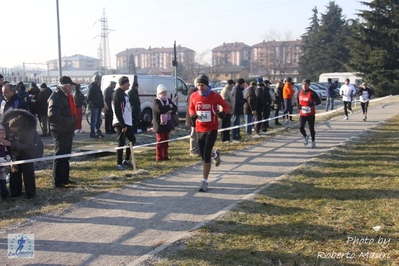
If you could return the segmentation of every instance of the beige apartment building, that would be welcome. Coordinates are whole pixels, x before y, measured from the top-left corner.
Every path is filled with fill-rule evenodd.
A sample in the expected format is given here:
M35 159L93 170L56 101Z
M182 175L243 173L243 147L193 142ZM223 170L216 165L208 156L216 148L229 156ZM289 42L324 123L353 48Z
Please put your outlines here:
M129 68L130 59L133 55L135 66L136 68L145 69L153 69L157 68L163 70L168 69L172 69L172 62L174 58L174 47L166 48L163 47L159 48L153 48L149 47L148 49L142 48L130 48L120 52L116 56L116 68L125 71ZM195 56L195 51L180 45L176 47L176 54L178 63L184 66L185 65L193 64Z
M223 43L223 45L216 47L212 50L212 66L225 65L235 65L250 68L251 52L251 46L247 45L242 42L235 42L233 43Z
M74 54L76 55L69 56L65 56L61 58L62 64L62 69L65 70L100 70L101 60L92 57L86 56L79 54ZM49 71L58 69L58 59L55 59L47 61L46 62Z
M252 46L251 71L252 75L257 75L265 77L270 80L274 81L289 76L295 81L298 81L298 62L302 52L301 48L302 44L302 40L295 40L293 41L264 41Z

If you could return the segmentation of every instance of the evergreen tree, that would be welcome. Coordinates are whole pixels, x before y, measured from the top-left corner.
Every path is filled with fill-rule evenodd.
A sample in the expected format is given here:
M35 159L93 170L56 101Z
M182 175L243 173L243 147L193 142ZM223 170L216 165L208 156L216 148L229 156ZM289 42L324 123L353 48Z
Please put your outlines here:
M313 45L316 43L312 41L315 35L318 31L320 26L319 27L318 11L316 6L313 10L313 16L308 20L311 20L310 26L306 29L306 33L302 37L302 55L299 59L299 75L300 79L308 78L310 79L314 79L314 76L312 74L312 69L314 69L315 58L313 53L314 49Z
M361 2L361 4L368 6L369 10L362 10L358 15L362 20L354 26L355 31L351 39L350 46L352 57L349 65L352 72L358 72L362 73L364 81L374 86L375 93L381 96L399 93L399 1L385 0L377 0L379 1Z
M335 72L346 71L345 65L349 62L349 49L344 45L347 38L348 28L342 14L342 10L334 1L330 1L325 14L321 14L321 18L319 21L316 7L312 10L314 15L311 19L311 25L307 28L307 32L302 36L303 44L302 48L303 54L299 61L299 73L301 77L308 78L312 80L318 80L319 74L326 72Z

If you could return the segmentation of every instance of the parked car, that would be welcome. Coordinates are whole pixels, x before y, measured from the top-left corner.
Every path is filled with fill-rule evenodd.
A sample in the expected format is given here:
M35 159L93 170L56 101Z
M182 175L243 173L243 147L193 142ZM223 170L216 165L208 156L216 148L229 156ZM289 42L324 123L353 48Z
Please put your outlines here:
M216 88L211 88L211 90L218 93L219 95L224 87L214 87Z

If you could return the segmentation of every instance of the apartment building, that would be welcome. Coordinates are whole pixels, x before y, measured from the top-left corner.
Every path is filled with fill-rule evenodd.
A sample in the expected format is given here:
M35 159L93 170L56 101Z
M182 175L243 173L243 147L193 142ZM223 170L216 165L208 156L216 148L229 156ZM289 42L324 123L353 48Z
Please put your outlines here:
M212 66L223 65L234 65L241 66L249 68L250 64L251 56L251 46L247 45L242 42L236 42L232 43L223 43L223 45L216 47L212 50Z
M99 70L101 64L101 60L92 57L86 56L79 54L74 54L76 55L69 56L65 56L61 58L62 64L62 69L65 70ZM58 59L55 59L47 61L46 62L49 71L58 69Z
M252 74L262 76L274 81L288 76L292 77L294 81L297 81L298 75L298 60L302 53L302 40L295 40L293 41L264 41L252 46L251 71Z
M156 68L163 69L172 69L172 62L174 58L174 47L166 48L163 47L159 48L152 48L151 45L148 49L142 48L130 48L120 52L116 56L116 68L125 71L129 68L131 57L133 57L135 66L136 68L147 69L152 69ZM179 64L186 65L194 63L195 51L191 49L178 45L176 48L176 54L177 60Z

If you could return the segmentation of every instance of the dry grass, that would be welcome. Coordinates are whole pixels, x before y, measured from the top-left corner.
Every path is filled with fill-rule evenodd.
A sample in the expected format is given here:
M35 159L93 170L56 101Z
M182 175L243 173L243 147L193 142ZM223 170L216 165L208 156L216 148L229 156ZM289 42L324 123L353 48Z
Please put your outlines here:
M399 265L399 214L398 209L399 187L398 169L397 165L399 145L399 115L382 126L367 133L358 142L339 147L296 170L287 178L271 185L253 200L245 202L225 216L200 229L194 237L182 241L160 255L157 265ZM379 231L372 229L376 226L382 227Z

